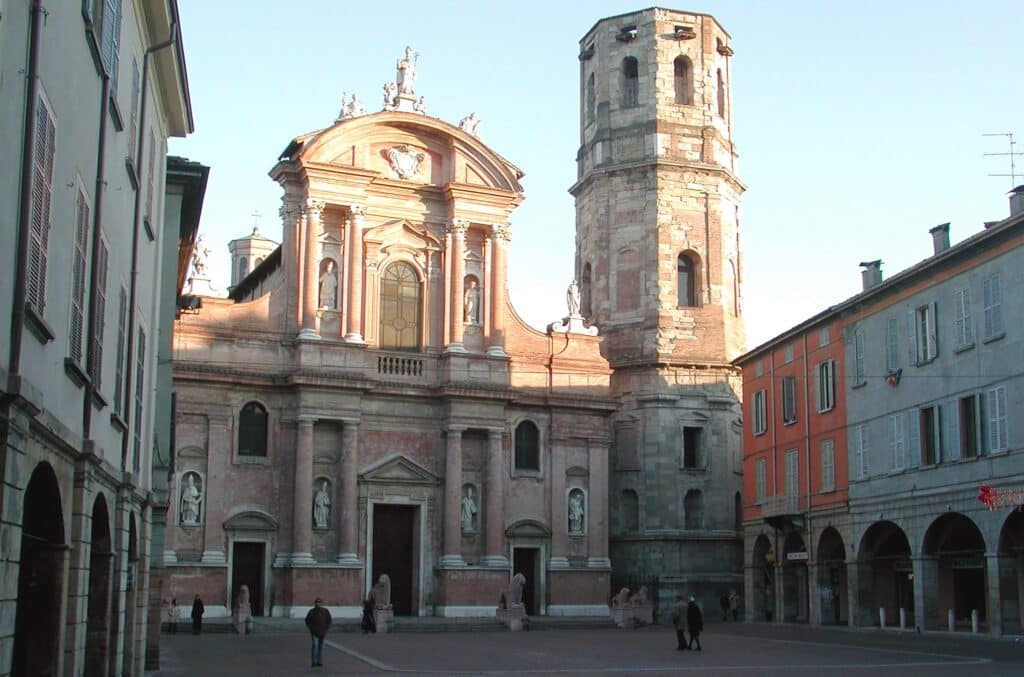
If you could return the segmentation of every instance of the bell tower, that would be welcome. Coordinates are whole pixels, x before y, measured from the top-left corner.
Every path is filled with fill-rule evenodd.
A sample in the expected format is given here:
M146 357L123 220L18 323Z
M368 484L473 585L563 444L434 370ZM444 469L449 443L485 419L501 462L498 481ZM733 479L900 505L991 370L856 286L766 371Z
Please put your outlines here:
M610 554L616 576L659 576L662 601L673 600L676 593L704 595L713 609L719 594L742 586L742 545L736 513L741 483L739 376L729 362L745 350L741 309L740 198L745 187L736 175L737 156L732 137L730 36L711 15L653 8L599 20L580 42L580 146L577 154L578 181L570 190L576 200L576 272L580 282L583 314L604 336L603 352L613 369L612 387L622 404L614 423L615 446L610 463Z

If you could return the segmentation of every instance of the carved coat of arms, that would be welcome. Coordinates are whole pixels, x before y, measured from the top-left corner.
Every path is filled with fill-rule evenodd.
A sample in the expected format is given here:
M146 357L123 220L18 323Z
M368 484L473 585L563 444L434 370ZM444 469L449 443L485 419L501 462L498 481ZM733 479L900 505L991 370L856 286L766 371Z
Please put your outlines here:
M386 152L387 159L392 169L400 179L413 179L419 174L422 164L426 158L426 154L411 146L405 144L389 148Z

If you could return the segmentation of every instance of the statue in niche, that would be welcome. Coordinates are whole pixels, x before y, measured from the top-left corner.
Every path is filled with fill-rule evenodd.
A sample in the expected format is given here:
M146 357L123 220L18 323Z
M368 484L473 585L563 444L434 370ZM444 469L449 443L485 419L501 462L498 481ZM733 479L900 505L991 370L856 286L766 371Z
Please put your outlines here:
M330 259L325 259L325 270L320 274L319 289L319 307L331 310L337 310L338 306L338 281L334 261Z
M580 317L580 292L578 282L574 279L569 286L566 293L566 297L567 305L570 317Z
M196 473L187 473L185 476L185 484L182 488L181 492L180 507L180 520L182 524L193 525L197 525L200 523L202 495L199 488L195 485Z
M462 497L461 510L461 528L464 533L471 533L476 531L476 516L479 510L474 497L473 485L467 485L464 493Z
M372 594L376 609L391 609L391 585L389 576L386 574L380 574L378 581L373 587Z
M480 302L480 290L475 279L470 278L464 294L464 323L480 324L479 310Z
M328 487L328 483L325 479L314 497L314 526L317 528L328 528L329 522L331 501Z
M413 95L416 76L416 62L419 55L414 53L411 47L407 46L405 52L405 56L397 61L396 66L397 73L396 80L398 87L398 93L401 95Z
M584 522L584 508L583 493L580 489L575 489L570 492L568 506L569 533L582 534Z
M474 136L478 136L477 129L480 121L476 116L475 112L471 112L469 115L461 119L459 123L459 128Z

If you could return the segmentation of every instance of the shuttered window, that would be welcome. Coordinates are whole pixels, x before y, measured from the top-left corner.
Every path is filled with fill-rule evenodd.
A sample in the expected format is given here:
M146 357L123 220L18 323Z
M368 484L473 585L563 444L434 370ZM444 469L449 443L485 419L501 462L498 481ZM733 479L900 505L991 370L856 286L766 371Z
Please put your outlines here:
M152 215L153 197L155 181L154 182L155 170L155 137L151 130L148 136L148 157L147 180L147 187L145 209L145 218L152 223Z
M1001 310L1001 286L999 273L996 273L983 280L984 323L985 329L985 338L991 338L1003 332L1003 324Z
M835 488L835 471L834 444L834 440L826 440L821 443L821 491L833 491Z
M128 159L134 164L136 159L137 133L141 84L137 61L133 59L132 66L132 83L131 88L129 133L128 154Z
M140 468L142 441L142 428L145 376L146 342L146 332L139 326L138 333L139 340L136 363L136 381L134 393L133 450L133 472L138 473Z
M891 463L891 469L894 471L899 471L904 469L906 456L904 439L905 425L905 417L902 412L889 417L889 439Z
M99 246L99 252L97 262L97 285L94 291L96 297L93 338L91 347L90 374L95 390L100 391L102 379L103 338L105 329L105 321L109 252L107 244L101 239Z
M39 96L36 107L36 124L33 155L32 194L27 289L27 301L34 305L38 313L42 314L45 307L45 298L49 231L52 194L52 182L55 148L55 120L44 99Z
M971 310L971 296L969 287L955 290L954 295L954 312L955 334L956 342L958 348L966 347L973 344L974 340Z
M77 197L72 276L72 287L69 338L69 357L82 366L84 354L84 319L87 259L89 207L85 193L79 188Z

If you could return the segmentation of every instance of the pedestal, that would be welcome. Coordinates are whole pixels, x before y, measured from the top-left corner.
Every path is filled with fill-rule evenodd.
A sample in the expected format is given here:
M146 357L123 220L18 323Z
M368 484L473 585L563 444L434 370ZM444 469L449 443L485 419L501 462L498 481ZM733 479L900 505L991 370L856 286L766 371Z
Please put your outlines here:
M612 606L610 609L610 615L613 621L618 627L623 628L631 627L633 622L632 608L627 606Z
M653 604L638 604L633 607L633 612L632 616L635 623L639 625L649 625L653 624Z
M385 608L375 608L375 617L376 629L378 633L388 633L393 632L393 607L389 607Z
M499 607L496 612L496 616L500 622L506 626L511 632L518 632L523 630L524 626L524 620L526 615L524 606L516 606L518 607L504 608Z
M240 606L235 609L233 616L233 622L235 630L237 634L251 634L251 609L247 606L244 607Z

